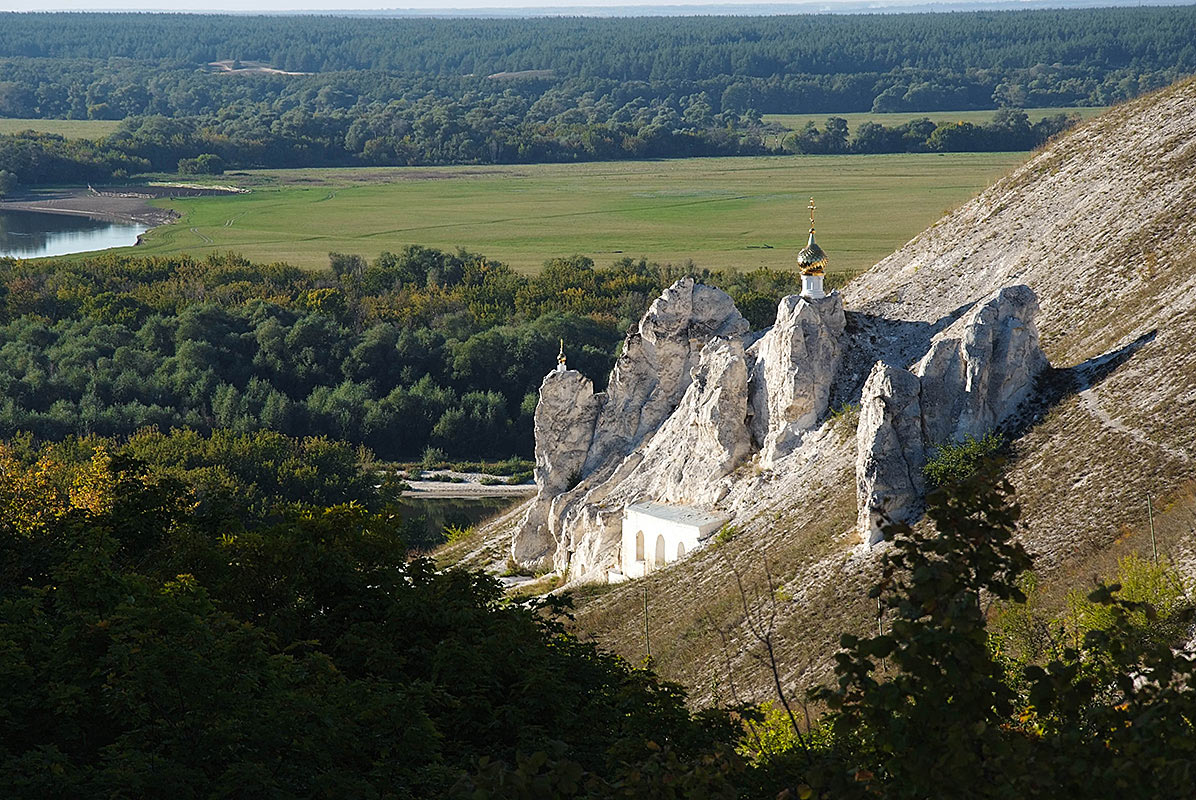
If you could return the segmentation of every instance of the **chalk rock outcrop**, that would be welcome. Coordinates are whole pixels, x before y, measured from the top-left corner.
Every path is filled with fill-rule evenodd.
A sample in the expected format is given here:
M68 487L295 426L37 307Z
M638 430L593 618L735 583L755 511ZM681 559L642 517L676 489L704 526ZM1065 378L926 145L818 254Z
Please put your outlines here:
M582 579L602 577L617 563L624 507L643 500L709 507L718 502L727 491L727 476L752 452L747 424L747 369L742 340L714 338L703 349L678 407L644 444L626 457L608 477L578 488L585 493L563 509L556 565L569 567L570 576Z
M512 558L521 563L552 564L578 577L606 569L626 497L654 497L664 500L683 498L695 486L706 489L742 459L750 447L746 426L747 373L742 338L750 327L727 294L686 277L673 284L654 301L636 329L628 334L605 393L593 394L589 382L573 371L550 373L542 385L536 414L537 496L513 539ZM667 421L673 423L657 438Z
M726 292L696 282L688 276L677 281L655 300L635 330L629 333L610 379L590 450L583 467L586 476L609 471L623 458L655 431L676 408L689 385L693 368L697 365L702 349L714 337L732 338L748 333L749 325Z
M1014 285L998 291L963 320L962 330L949 329L938 337L913 371L921 380L922 403L926 440L931 445L959 441L969 435L978 437L995 428L1021 405L1032 392L1036 378L1049 365L1039 343L1039 337L1035 321L1039 308L1037 296L1027 285Z
M732 492L736 470L758 447L761 465L767 467L795 450L824 417L845 347L846 319L840 294L814 300L793 296L781 300L775 325L744 351L748 325L727 294L686 277L661 294L627 338L605 393L595 394L589 380L573 370L557 369L543 380L535 419L537 495L511 545L517 562L568 571L571 580L601 579L618 564L623 508L645 500L713 508ZM912 522L922 513L925 463L936 447L999 427L1026 401L1046 364L1034 323L1039 303L1028 286L1013 286L998 291L930 342L929 349L910 370L878 361L863 387L857 439L856 477L860 535L870 544L880 540L883 521Z
M676 410L653 435L644 448L638 475L629 476L648 497L665 502L706 504L717 502L717 482L734 469L752 450L746 421L748 390L748 378L744 349L741 339L716 338L703 348L698 365L693 369L690 384Z
M689 378L688 386L675 410L646 441L619 462L612 472L603 472L586 479L575 491L558 499L553 507L558 547L553 563L559 568L568 567L571 578L582 580L605 577L608 570L617 565L623 510L630 504L646 500L708 507L718 502L727 491L727 475L752 452L747 424L747 369L742 339L715 337L703 348Z
M1027 286L1017 285L998 290L970 314L935 338L926 354L908 371L878 363L870 375L862 393L860 422L857 432L857 490L860 535L869 545L879 540L882 519L910 523L920 514L924 490L922 470L936 447L961 441L967 436L980 437L1008 420L1032 394L1037 376L1050 365L1040 347L1035 318L1039 309L1036 294Z
M779 304L776 322L770 330L749 348L748 355L752 363L749 383L750 425L753 438L761 450L761 464L767 467L799 444L803 433L811 429L826 411L834 378L842 356L842 341L846 322L841 295L834 293L821 299L813 300L794 295L783 298Z
M580 480L581 470L592 441L596 421L600 408L600 398L594 394L592 381L575 370L555 369L544 378L539 391L539 399L534 416L535 458L534 477L538 490L536 499L529 511L513 544L512 557L521 563L543 563L556 548L549 529L548 520L552 500Z
M874 544L883 538L881 527L886 522L912 522L921 512L920 504L924 491L925 448L923 441L923 417L920 399L920 380L909 371L877 362L862 390L857 437L857 502L861 535L867 544Z

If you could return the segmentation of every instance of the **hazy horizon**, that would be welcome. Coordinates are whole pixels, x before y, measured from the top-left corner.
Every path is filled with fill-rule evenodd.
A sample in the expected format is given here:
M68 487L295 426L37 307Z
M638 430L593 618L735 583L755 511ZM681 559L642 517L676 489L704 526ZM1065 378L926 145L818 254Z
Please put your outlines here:
M1196 1L1074 0L808 0L796 2L761 2L757 0L690 0L686 2L661 2L657 0L586 0L579 2L556 0L397 0L358 0L337 4L324 0L208 0L193 7L161 0L57 0L49 4L35 0L0 0L0 12L109 12L309 14L317 13L355 15L366 14L468 15L472 12L516 14L525 11L535 14L552 13L636 14L739 13L771 14L788 13L858 13L872 11L911 11L1010 8L1085 7L1159 5L1189 5Z

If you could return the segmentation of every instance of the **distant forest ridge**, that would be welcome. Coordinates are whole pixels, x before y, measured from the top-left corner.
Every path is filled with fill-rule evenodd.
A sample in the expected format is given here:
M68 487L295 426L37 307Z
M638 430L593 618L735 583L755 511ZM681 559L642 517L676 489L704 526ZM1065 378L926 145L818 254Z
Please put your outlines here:
M834 15L675 18L403 19L298 16L246 16L142 14L8 14L0 17L0 56L35 58L122 58L197 66L223 59L259 60L288 71L384 70L393 73L456 76L550 68L563 77L607 78L621 81L700 80L723 75L763 78L799 73L821 75L915 69L960 72L1033 68L1037 65L1064 65L1105 71L1123 69L1196 71L1196 6L926 14Z
M0 136L0 195L53 183L121 181L147 170L215 174L226 168L533 163L762 154L1024 150L1038 146L1074 121L1061 115L1032 125L1012 109L1113 105L1196 72L1196 6L1012 12L675 18L403 19L344 17L145 14L0 14L0 118L125 120L120 129L100 143L69 142L51 134ZM956 111L1002 109L990 125L938 125L916 120L900 126L859 125L851 135L839 119L791 133L762 115Z
M950 0L925 2L896 0L890 2L866 0L809 0L805 2L747 3L703 3L660 5L581 5L502 7L417 8L365 10L305 11L287 12L305 14L334 14L342 16L408 18L436 17L519 18L554 17L629 17L730 16L774 16L804 14L928 13L1057 9L1073 9L1180 5L1174 0L1144 0L1140 2L1129 0Z

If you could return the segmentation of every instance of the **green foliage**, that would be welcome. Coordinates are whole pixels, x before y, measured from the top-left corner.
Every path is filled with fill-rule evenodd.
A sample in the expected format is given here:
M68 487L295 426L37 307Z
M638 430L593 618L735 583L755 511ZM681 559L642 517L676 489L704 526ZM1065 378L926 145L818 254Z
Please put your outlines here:
M1026 113L1020 109L1002 108L995 113L988 124L978 125L964 121L934 123L925 117L889 127L871 120L860 124L850 138L846 120L841 117L829 117L823 130L810 121L803 129L786 134L780 143L786 152L814 154L927 152L967 152L1010 151L1034 149L1075 124L1079 117L1062 114L1049 115L1031 124Z
M924 468L924 474L929 487L948 487L965 481L977 473L985 463L1001 450L1005 444L1004 437L991 430L979 439L967 434L962 442L941 444L936 447L934 456L928 460Z
M183 175L219 175L224 173L225 167L225 160L218 155L210 153L204 153L192 158L184 158L179 160L177 166L178 172Z
M51 441L85 430L105 436L128 436L143 428L276 432L299 437L326 437L366 446L386 459L430 458L427 463L530 455L536 392L544 374L553 367L561 338L569 343L570 363L600 383L609 374L622 333L683 270L626 260L604 269L567 261L549 266L541 276L524 277L479 255L412 246L368 262L356 255L331 254L331 273L307 273L282 264L254 265L231 253L202 259L105 256L78 261L0 262L0 437L27 431ZM795 275L764 270L745 274L697 271L698 277L738 292L768 294L771 307L795 286ZM501 474L524 476L529 465L512 463Z
M859 421L860 403L845 402L830 412L830 420L832 428L842 441L855 436Z
M1085 593L1075 590L1068 593L1066 613L1058 614L1045 607L1039 597L1042 593L1035 575L1027 572L1018 584L1028 599L1022 603L1001 603L996 605L989 627L995 653L1017 669L1063 659L1068 648L1078 648L1091 631L1109 631L1115 627L1116 609L1111 605L1094 601ZM1169 646L1186 640L1196 609L1188 582L1169 561L1153 562L1134 554L1120 558L1113 581L1119 588L1118 599L1141 605L1139 610L1127 614L1128 631L1136 645Z
M897 526L892 549L884 556L881 581L871 590L887 617L889 632L869 637L843 636L835 670L838 682L813 694L832 710L832 732L850 754L840 773L816 773L810 778L825 781L842 797L868 796L871 787L882 788L885 797L924 797L932 775L937 795L974 796L975 786L1007 785L1012 797L1025 790L1015 776L1005 774L1011 761L1024 755L1021 740L1008 738L1002 728L1018 707L1000 664L991 657L980 596L1024 600L1015 580L1031 564L1028 554L1011 538L1020 511L1004 495L1009 486L974 480L956 485L950 494L938 493L929 497L927 514L938 532ZM882 658L889 673L877 679ZM934 746L911 747L911 735L919 742Z
M123 440L96 436L69 436L58 443L37 443L27 434L3 446L21 465L47 463L74 470L100 457L140 465L159 480L167 480L187 489L193 520L214 528L251 527L293 510L353 502L377 512L397 501L404 484L385 480L379 484L370 452L320 437L299 439L268 431L249 433L217 431L206 437L190 429L177 429L164 433L146 428Z
M275 512L247 526L204 515L193 501L212 463L244 478L265 468L239 463L274 450L300 455L302 444L231 437L207 443L185 432L169 437L149 433L137 452L158 456L154 467L92 438L39 448L28 435L0 450L0 675L0 788L6 797L149 795L171 792L298 796L649 798L733 797L926 798L1182 797L1189 791L1196 740L1196 658L1176 647L1187 637L1192 605L1170 568L1132 557L1120 563L1119 584L1101 585L1070 615L1083 626L1039 660L1007 658L999 624L987 629L985 604L1014 608L1035 590L1026 552L1013 540L1019 513L1006 485L983 473L930 496L927 513L935 529L899 527L882 557L880 579L871 592L884 614L880 633L842 636L833 683L812 693L829 711L810 731L800 731L780 708L689 711L681 689L566 633L567 597L506 603L495 579L411 558L397 516L352 503ZM310 483L283 469L281 495Z
M464 540L473 534L474 530L473 526L466 526L452 525L445 528L444 534L446 543L455 543Z
M230 167L519 163L776 153L779 130L761 123L762 113L950 110L1032 106L1111 105L1196 71L1196 13L1182 7L933 15L918 14L616 19L377 19L160 15L10 15L0 33L0 116L125 121L101 146L30 135L0 138L0 164L27 185L104 180L148 170L217 173L219 157ZM861 126L852 140L839 122L789 136L788 149L803 152L900 152L912 149L1024 149L1067 120L1026 132L1020 125L997 126L984 135L949 123L932 142L929 129L883 132ZM200 67L243 50L292 75L250 70L218 74ZM517 71L533 63L541 70L521 76Z
M115 458L97 476L116 490L27 528L15 529L8 514L0 522L0 671L6 678L0 697L0 792L6 797L208 795L440 798L465 781L484 787L489 771L539 771L544 759L520 754L568 752L566 772L614 786L722 787L740 763L729 747L735 730L725 714L690 714L680 689L566 634L559 618L568 608L563 598L517 605L503 602L497 581L483 574L439 569L424 559L409 559L394 517L349 504L291 514L250 530L214 530L193 515L184 486ZM6 507L30 488L7 480L19 474L35 478L47 471L6 466L0 501Z
M722 526L714 535L711 539L711 548L717 548L729 542L738 536L740 532L739 527L732 524L728 523Z
M1187 581L1166 559L1158 564L1135 554L1120 558L1113 582L1119 587L1117 599L1134 604L1135 609L1126 613L1124 623L1140 641L1137 646L1167 646L1182 642L1191 626L1196 608ZM1067 597L1069 612L1066 620L1079 638L1086 637L1090 631L1112 631L1119 624L1117 607L1095 601L1083 593L1073 590Z
M882 579L873 587L887 630L871 636L843 635L835 666L836 682L811 693L831 710L807 739L775 731L744 745L757 767L750 778L757 793L790 797L863 798L1058 798L1182 797L1188 794L1196 739L1196 658L1181 646L1189 634L1191 603L1170 569L1131 557L1118 568L1126 584L1099 585L1071 615L1086 628L1055 637L1035 604L1018 610L1036 590L1027 553L1013 538L1019 513L1006 484L983 471L928 497L928 515L936 529L898 527L882 562ZM984 605L994 601L1000 606L990 638Z

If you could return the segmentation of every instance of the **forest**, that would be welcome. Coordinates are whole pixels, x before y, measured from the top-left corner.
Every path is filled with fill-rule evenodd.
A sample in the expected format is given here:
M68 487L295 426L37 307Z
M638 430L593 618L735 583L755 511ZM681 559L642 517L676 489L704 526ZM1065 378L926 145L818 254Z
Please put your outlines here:
M0 134L0 183L0 196L31 187L78 182L103 183L150 171L213 176L232 168L318 166L402 166L502 163L539 163L729 155L1011 151L1035 149L1077 121L1063 114L1051 115L1031 124L1023 110L999 109L987 125L968 122L935 123L923 118L892 127L868 121L851 133L842 117L829 117L822 128L811 123L801 131L780 132L749 118L742 127L700 127L712 124L706 109L698 127L672 128L686 123L671 109L669 122L647 115L629 123L571 123L558 118L533 124L524 122L508 129L489 115L466 116L465 126L438 116L433 108L418 107L402 112L387 110L381 117L357 116L352 109L309 120L304 125L282 125L271 114L264 119L244 114L219 132L189 120L135 117L124 121L119 130L99 143L44 133Z
M750 16L643 18L399 19L349 17L90 14L7 14L0 18L0 57L30 59L29 68L80 59L111 62L116 69L126 60L179 70L197 70L217 60L260 61L280 70L307 73L355 72L469 78L548 70L554 77L671 84L733 78L749 82L749 104L763 111L803 112L805 108L774 108L780 93L762 103L750 102L751 80L778 81L786 76L887 74L902 70L920 70L959 82L946 88L986 87L988 92L976 98L980 107L990 107L992 89L1011 77L1045 82L1025 89L1042 91L1050 81L1078 80L1079 84L1050 87L1070 95L1068 101L1035 105L1074 105L1110 77L1154 80L1163 73L1175 75L1196 68L1196 12L1189 6L1158 7L926 14ZM230 75L214 75L205 85L227 85ZM146 88L151 101L165 87ZM858 106L824 111L867 110ZM289 76L273 76L276 85Z
M569 596L507 602L492 575L438 567L411 554L385 497L367 488L361 502L321 505L363 478L328 444L264 435L139 436L126 445L91 436L42 447L26 439L0 446L0 753L0 790L10 798L154 796L578 799L929 798L1183 797L1191 790L1196 663L1171 649L1190 626L1193 606L1180 578L1166 563L1123 561L1117 578L1073 599L1074 614L1053 619L1026 602L1032 559L1014 538L1019 510L1008 486L984 472L930 496L931 530L896 528L872 593L881 616L875 634L844 633L827 681L758 705L728 701L691 709L684 689L657 677L650 659L636 666L570 631ZM259 480L258 503L230 515L206 500L214 483L233 497ZM299 482L325 486L325 494L295 499Z
M1063 117L1037 123L1032 131L997 120L980 130L936 130L932 123L858 131L847 141L831 121L821 142L761 122L762 113L922 111L1104 105L1127 99L1196 71L1196 10L1181 6L989 13L639 19L388 19L161 15L13 14L0 16L0 117L125 120L119 132L96 144L38 133L0 138L0 171L10 173L9 189L75 180L117 180L149 170L200 173L248 167L516 163L803 152L881 152L1031 149L1068 125ZM261 63L285 72L247 66Z
M771 324L779 298L796 290L801 278L790 271L712 272L626 259L604 268L583 257L553 259L536 276L524 277L481 255L409 246L399 253L383 253L371 261L357 255L332 254L328 271L312 273L282 264L252 264L230 253L205 259L101 255L73 261L0 259L0 438L26 432L48 442L79 434L126 436L144 428L277 432L295 436L321 436L366 446L385 460L417 460L431 446L454 458L498 459L531 453L531 420L541 379L554 366L562 339L570 364L603 385L623 335L667 285L688 272L727 290L756 329Z

